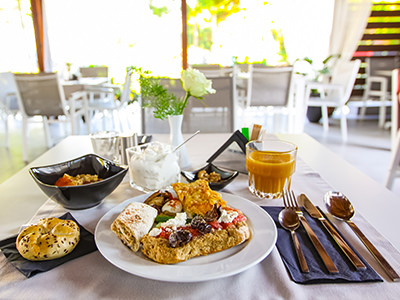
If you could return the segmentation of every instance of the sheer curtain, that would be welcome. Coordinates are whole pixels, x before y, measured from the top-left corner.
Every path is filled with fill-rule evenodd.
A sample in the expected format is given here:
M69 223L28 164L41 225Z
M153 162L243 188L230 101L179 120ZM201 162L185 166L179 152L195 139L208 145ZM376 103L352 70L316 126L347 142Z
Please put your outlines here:
M281 0L274 2L274 5L279 5L286 13L278 20L282 29L289 62L293 62L299 58L309 57L316 63L321 62L327 57L332 54L339 54L343 57L350 60L365 29L370 12L372 0L305 0L301 1L295 0Z
M291 64L297 59L303 59L305 56L311 59L317 64L322 61L328 56L329 50L329 39L332 28L333 11L334 5L334 0L283 0L273 1L273 5L279 7L279 10L286 13L280 15L277 21L282 31L288 60Z
M357 48L358 43L361 39L366 27L372 4L372 0L335 0L332 31L330 39L329 52L331 54L341 54L342 58L350 60L352 57L354 52Z

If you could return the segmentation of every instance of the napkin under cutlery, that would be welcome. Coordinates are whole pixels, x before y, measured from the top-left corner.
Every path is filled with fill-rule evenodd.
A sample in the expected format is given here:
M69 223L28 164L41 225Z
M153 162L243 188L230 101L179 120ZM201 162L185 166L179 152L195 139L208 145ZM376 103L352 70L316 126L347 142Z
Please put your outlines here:
M65 256L57 259L44 261L29 261L21 256L16 248L15 243L18 235L13 236L4 240L0 241L0 249L12 265L28 278L33 276L39 273L48 271L64 263L97 250L95 243L93 234L88 231L77 222L70 213L67 213L58 218L66 220L72 220L76 222L80 228L80 240L77 246L72 252Z
M314 248L304 229L300 226L296 231L309 267L310 273L302 273L299 267L291 239L290 233L281 227L278 220L278 216L283 207L262 206L263 209L268 212L273 219L277 227L278 235L278 239L276 245L283 261L293 281L302 284L333 283L375 282L383 282L382 278L367 264L365 260L361 258L367 268L364 270L357 271L329 234L325 230L321 224L304 212L305 217L339 270L339 274L329 274L317 252ZM355 249L351 248L357 253ZM345 241L346 239L342 236Z

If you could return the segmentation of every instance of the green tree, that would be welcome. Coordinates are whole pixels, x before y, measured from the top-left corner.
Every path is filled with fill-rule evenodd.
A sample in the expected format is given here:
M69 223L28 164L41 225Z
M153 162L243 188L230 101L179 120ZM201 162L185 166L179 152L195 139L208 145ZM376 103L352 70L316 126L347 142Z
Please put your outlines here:
M240 11L240 0L198 0L194 7L187 6L187 19L195 18L205 10L210 13L210 18L203 21L210 23L210 27L200 28L197 24L188 26L188 44L197 46L204 49L211 49L212 41L212 30L213 24L219 25L217 24L225 19L230 15ZM149 1L149 6L153 13L161 18L163 14L167 14L169 10L167 6L158 7L154 5L152 0Z
M198 0L195 7L192 8L188 6L188 19L196 16L204 10L208 10L212 16L216 16L217 23L226 19L230 15L236 13L241 10L239 9L240 0ZM163 14L167 14L169 10L168 7L168 3L161 7L153 5L153 1L149 0L149 6L152 11L154 15L161 17Z
M222 21L223 21L229 16L240 11L240 0L198 0L194 8L189 7L188 14L188 18L194 17L201 13L205 10L209 11L210 15L216 17L217 24ZM207 21L211 22L211 19Z

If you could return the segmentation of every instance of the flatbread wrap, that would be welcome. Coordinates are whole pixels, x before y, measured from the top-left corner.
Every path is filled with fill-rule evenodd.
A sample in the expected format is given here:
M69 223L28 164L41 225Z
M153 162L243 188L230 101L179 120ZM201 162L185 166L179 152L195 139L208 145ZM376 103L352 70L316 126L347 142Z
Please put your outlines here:
M139 250L140 245L140 241L143 236L148 233L151 228L158 213L156 209L148 205L143 203L133 202L128 205L113 222L111 225L111 230L119 237L121 241L133 251L135 252Z

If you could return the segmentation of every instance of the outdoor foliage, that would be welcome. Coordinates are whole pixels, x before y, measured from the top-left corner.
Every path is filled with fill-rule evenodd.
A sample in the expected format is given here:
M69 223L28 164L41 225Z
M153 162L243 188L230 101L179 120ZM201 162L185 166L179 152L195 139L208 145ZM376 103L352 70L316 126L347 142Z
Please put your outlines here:
M223 21L229 16L240 11L239 5L241 0L198 0L197 5L193 8L189 8L188 13L188 18L194 17L200 13L204 10L208 10L211 16L216 16L217 24L222 21Z

